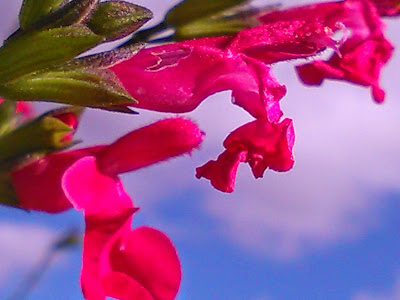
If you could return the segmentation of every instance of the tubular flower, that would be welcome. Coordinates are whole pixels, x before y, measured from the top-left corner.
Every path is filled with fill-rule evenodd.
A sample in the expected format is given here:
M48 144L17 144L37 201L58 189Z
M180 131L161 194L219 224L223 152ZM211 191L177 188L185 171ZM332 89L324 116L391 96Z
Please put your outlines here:
M286 119L279 123L271 123L264 119L260 119L246 124L232 132L224 141L224 147L227 149L220 155L216 161L210 161L197 169L196 178L204 177L210 180L212 185L217 189L224 192L232 192L234 189L236 173L240 162L245 162L249 164L251 168L255 178L262 177L264 172L267 168L277 171L286 171L292 168L293 164L292 149L294 142L294 132L291 119Z
M204 38L164 45L142 50L135 56L110 68L117 76L126 89L139 103L133 106L157 111L182 113L195 109L206 97L217 92L225 90L232 90L232 96L235 103L243 108L256 118L263 117L274 123L282 116L278 102L286 92L285 87L280 85L273 76L269 67L262 62L269 63L287 59L314 55L332 44L330 37L331 33L325 30L320 22L306 22L302 17L301 21L291 22L276 22L259 26L243 31L236 35L227 37Z
M234 103L242 107L255 117L266 116L272 120L279 119L282 114L280 110L278 101L285 95L287 89L277 82L268 66L250 62L245 56L225 50L226 44L230 39L226 37L219 38L207 38L165 45L142 50L135 56L128 60L114 66L110 68L118 77L130 94L139 101L136 107L159 111L181 113L194 110L206 97L217 92L229 89L231 90Z
M82 289L86 300L104 300L106 296L127 300L144 299L149 299L169 300L174 299L179 289L181 274L180 262L175 249L170 240L161 231L148 227L142 227L131 230L132 215L137 209L133 207L132 201L125 192L118 178L112 178L101 173L98 167L97 158L93 156L87 156L75 162L64 174L62 178L62 186L69 201L73 204L75 208L83 210L86 226L83 247L83 258L81 278Z
M181 154L187 153L198 147L204 135L193 122L182 118L173 118L160 121L127 134L112 144L77 150L51 154L11 173L13 183L21 208L53 212L59 212L72 207L83 212L86 224L81 281L84 297L89 300L105 300L107 296L127 300L142 299L171 300L175 298L179 288L181 277L180 263L174 247L168 237L156 229L143 227L131 230L132 215L136 211L117 174L144 167Z
M103 145L70 151L49 154L16 170L11 173L15 192L22 208L30 210L40 210L53 213L63 211L73 206L65 196L65 191L61 186L61 178L69 167L76 161L86 156L95 156L99 168L106 177L116 178L119 173L130 171L156 163L174 156L190 152L194 148L198 147L203 137L202 133L195 124L186 119L180 118L166 119L140 129L131 132L110 145Z
M328 47L333 47L335 43L331 37L333 32L328 29L320 22L311 18L309 22L301 15L295 20L287 21L278 20L249 29L242 30L237 35L212 38L203 38L149 48L142 50L136 55L129 59L112 66L110 70L114 72L128 92L139 102L133 106L141 108L159 111L181 113L193 110L206 98L210 95L223 90L231 90L233 102L244 109L255 118L266 124L273 124L279 122L282 116L279 101L286 93L286 88L278 83L267 64L289 59L311 56ZM210 172L201 172L205 178L211 177ZM218 187L222 190L231 190L231 188ZM256 135L251 135L249 143Z
M391 56L393 47L387 40L383 33L384 25L379 16L373 4L368 1L362 0L345 0L347 1L316 4L266 14L260 18L262 22L269 23L278 20L289 20L299 17L317 19L333 32L342 32L344 36L342 43L337 50L328 61L318 60L308 64L298 66L297 70L300 78L304 83L312 85L320 85L325 78L344 80L365 86L370 86L372 90L372 95L376 102L380 102L384 101L385 93L379 84L380 71Z
M400 1L398 0L370 0L376 7L378 11L378 13L382 16L396 16L400 15Z

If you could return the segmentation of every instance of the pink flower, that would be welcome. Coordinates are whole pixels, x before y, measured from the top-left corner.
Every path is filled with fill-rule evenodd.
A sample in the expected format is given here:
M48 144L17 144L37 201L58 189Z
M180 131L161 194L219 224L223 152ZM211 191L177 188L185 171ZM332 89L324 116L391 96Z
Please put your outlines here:
M81 278L82 287L85 298L89 300L105 300L107 296L128 300L144 299L169 300L174 299L178 291L181 278L181 267L176 251L170 240L161 232L148 226L131 230L132 215L136 211L130 198L126 193L117 174L138 169L181 154L187 153L198 147L204 135L193 122L182 118L172 118L163 120L132 132L109 145L51 154L26 166L12 172L13 184L22 208L54 212L58 212L73 207L83 211L86 223Z
M383 33L384 25L374 7L369 1L363 0L345 0L347 1L316 4L266 14L261 19L262 22L269 23L279 20L291 20L300 16L306 19L311 18L321 22L332 31L337 32L341 31L344 35L344 41L328 61L318 60L308 64L298 66L297 69L299 76L304 83L312 85L320 85L325 78L329 78L349 81L353 83L365 86L371 86L373 98L378 102L383 102L385 94L379 83L380 72L382 68L391 56L393 47L386 39Z
M400 15L400 1L398 0L369 0L377 7L378 13L382 16L396 16Z
M255 178L262 177L264 172L267 168L277 171L286 171L292 168L293 164L292 149L294 142L294 132L291 119L286 119L279 123L271 123L264 119L257 120L246 124L232 132L224 141L224 147L227 149L220 155L216 161L210 161L197 169L196 178L204 177L210 180L212 185L217 189L226 192L232 192L234 189L236 174L240 162L249 163Z
M325 30L321 23L314 21L305 21L302 17L301 21L289 22L282 22L278 21L271 24L262 25L248 30L244 30L237 35L228 37L204 38L159 46L143 50L133 57L110 68L117 76L127 91L140 102L134 106L157 111L183 113L193 110L206 98L210 95L223 90L232 90L232 97L235 103L243 108L256 118L267 118L272 122L277 121L282 115L278 103L287 90L275 80L269 67L262 62L272 63L277 61L313 55L331 45L330 33Z
M61 179L65 172L76 161L86 156L95 156L99 168L105 176L113 178L121 173L135 170L178 155L186 153L199 146L203 135L196 125L188 120L180 118L166 119L129 133L110 145L104 145L64 152L50 154L11 172L14 186L21 208L32 210L40 210L53 213L62 211L72 207L71 203L65 196L65 191L61 186Z
M334 46L334 42L331 38L332 31L326 29L322 23L311 18L307 19L300 15L296 20L284 21L277 20L263 25L241 31L236 35L227 37L205 38L164 45L142 50L137 55L110 68L117 76L125 88L139 102L133 106L157 111L181 113L193 110L207 97L219 91L231 90L233 102L244 109L261 123L274 127L273 123L279 122L282 116L279 101L286 93L286 88L278 83L267 64L284 60L314 55L329 46ZM228 168L220 168L216 164L212 169L207 167L208 171L198 171L198 177L203 176L208 178L231 177L237 174ZM255 159L249 151L249 156L243 159L250 161L253 169L266 168L269 162L268 153L263 153L265 166L255 166ZM212 179L213 185L222 190L232 191L234 178L230 178L230 183L216 184L218 180ZM251 134L245 144L258 143L256 134ZM267 149L274 143L266 140L263 146ZM234 151L237 156L246 157L235 150L230 149L228 151ZM238 162L241 158L237 157L234 161ZM226 170L228 174L221 174ZM281 155L273 152L275 156ZM227 157L226 152L222 156Z
M285 87L280 85L273 76L269 67L239 54L233 53L224 49L230 38L207 38L164 45L143 50L130 59L110 68L118 77L130 94L139 101L137 107L158 111L180 113L187 112L195 109L204 99L210 95L223 90L231 89L234 103L242 107L255 117L266 116L272 120L278 120L282 114L280 110L278 101L282 98L286 91Z
M134 208L131 200L125 192L119 179L106 176L99 170L96 156L86 156L73 164L64 174L62 181L62 186L70 202L78 209L82 209L85 217L86 226L83 249L83 259L81 278L81 284L85 298L89 300L103 300L108 296L126 300L147 299L169 300L174 299L179 289L181 277L181 267L176 251L171 242L164 234L154 228L142 227L131 230L132 214L138 209Z

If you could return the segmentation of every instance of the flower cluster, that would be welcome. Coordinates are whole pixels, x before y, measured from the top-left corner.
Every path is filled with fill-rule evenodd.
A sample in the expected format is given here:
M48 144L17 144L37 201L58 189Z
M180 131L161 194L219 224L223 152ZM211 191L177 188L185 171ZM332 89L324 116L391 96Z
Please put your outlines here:
M81 108L71 107L53 111L34 119L26 102L14 102L24 99L28 101L46 99L51 101L129 113L131 107L162 112L183 113L195 110L209 95L226 90L232 91L232 102L246 111L255 119L231 132L223 143L225 150L216 158L197 168L195 177L208 179L215 188L224 192L233 192L239 163L248 163L255 178L262 177L267 169L282 172L290 170L294 163L292 151L295 139L293 120L284 117L279 103L286 93L286 87L277 81L272 72L273 64L297 59L296 71L302 83L320 86L325 79L336 79L371 88L372 97L377 102L384 101L385 93L379 82L381 71L392 55L393 47L383 34L385 26L380 16L399 16L400 5L398 1L345 0L285 9L248 9L241 5L249 1L216 1L215 5L208 1L202 7L186 0L169 11L164 21L153 28L135 33L152 15L148 9L122 1L74 0L66 4L62 1L51 1L40 7L32 0L24 0L20 16L20 28L0 47L0 70L0 87L0 95L7 101L0 101L0 196L2 203L27 210L57 213L73 208L83 212L86 226L83 244L81 283L85 298L91 300L104 299L108 296L120 299L173 300L179 289L181 277L180 262L173 244L165 234L151 227L131 228L132 217L138 210L125 191L119 175L129 172L190 152L199 147L205 134L192 121L178 117L163 120L131 132L110 144L72 150L74 134L78 127ZM77 56L101 43L117 40L131 34L133 44L90 56ZM150 38L164 29L174 29L171 39L194 38L145 48L141 42L161 42ZM321 54L330 51L332 55L324 61ZM26 116L16 121L17 112Z
M223 144L227 150L216 159L197 169L196 176L208 178L214 187L225 192L233 192L237 166L241 162L249 163L255 177L261 177L267 168L278 171L288 171L293 165L292 149L294 141L293 125L291 119L283 119L279 103L286 93L286 88L277 81L272 73L271 64L299 58L315 57L328 48L332 48L334 53L328 61L316 59L313 62L296 66L300 79L307 84L320 85L325 77L344 80L357 84L371 87L374 99L378 102L383 102L384 92L379 83L380 70L390 58L393 48L383 34L384 25L373 3L363 0L344 0L346 1L310 5L298 8L268 12L259 16L260 25L240 31L236 35L195 39L141 50L137 55L110 68L115 73L126 89L139 102L133 106L157 111L182 113L193 110L211 94L224 90L231 90L233 103L241 107L257 120L242 127L230 134ZM333 36L338 33L344 35L339 41L335 41Z
M135 170L191 151L199 146L204 135L194 123L186 119L176 118L163 120L143 128L130 132L112 144L50 154L21 167L11 172L12 185L19 201L18 206L24 209L57 213L73 207L83 212L86 224L81 281L84 294L87 299L105 299L105 295L122 299L173 299L179 288L181 276L180 262L171 241L161 232L148 226L131 230L132 215L138 210L124 190L118 174ZM59 119L74 120L73 116L62 114ZM68 122L67 126L76 127L75 122Z

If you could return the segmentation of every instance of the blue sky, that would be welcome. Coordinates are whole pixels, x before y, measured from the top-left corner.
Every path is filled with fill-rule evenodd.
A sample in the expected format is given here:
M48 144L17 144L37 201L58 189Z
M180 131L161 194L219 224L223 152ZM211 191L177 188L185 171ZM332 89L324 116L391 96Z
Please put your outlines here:
M383 73L382 86L387 90L387 99L383 105L377 105L370 98L368 89L344 83L327 82L320 88L304 87L299 83L293 70L293 62L274 65L274 71L279 81L287 86L289 94L281 101L285 115L294 119L296 138L294 153L296 161L293 171L280 174L267 171L263 179L254 180L247 166L240 166L235 193L229 195L213 190L208 181L194 179L194 168L213 158L222 150L222 141L229 131L251 119L244 111L230 104L229 92L212 96L193 113L187 114L208 134L200 150L193 154L123 176L124 183L135 204L142 208L135 216L133 227L143 224L154 226L167 233L176 245L183 267L183 280L178 300L212 299L247 300L309 299L392 300L400 299L400 235L399 231L400 199L400 134L400 89L399 80L400 58L397 50ZM0 299L4 299L19 283L22 277L56 236L71 226L84 230L80 213L72 211L54 216L5 208L0 208ZM28 299L82 299L79 282L81 248L60 254ZM84 117L78 136L86 142L82 145L111 142L119 136L165 115L143 111L140 116L123 116L90 110ZM0 5L1 34L3 38L10 32L17 14L17 1L2 1ZM156 20L160 19L172 1L134 1L150 8L155 12ZM388 22L387 36L396 45L400 45L400 22L394 18ZM281 1L292 5L311 1ZM49 106L39 105L37 109L42 110Z

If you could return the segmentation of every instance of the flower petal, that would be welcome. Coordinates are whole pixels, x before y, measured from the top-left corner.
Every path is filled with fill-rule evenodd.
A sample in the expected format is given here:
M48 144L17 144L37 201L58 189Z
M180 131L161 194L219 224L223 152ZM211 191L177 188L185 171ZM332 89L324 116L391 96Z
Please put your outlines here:
M203 177L209 179L210 179L212 186L221 191L230 193L234 191L236 176L238 168L240 163L246 161L247 152L239 149L232 150L227 150L222 153L218 157L216 161L213 160L209 161L204 165L196 169L196 177L199 178Z
M130 59L111 67L129 93L140 102L134 106L142 108L159 111L181 113L193 110L206 98L210 95L225 90L231 90L236 104L242 107L255 117L269 117L269 105L264 103L264 99L271 100L275 105L282 98L286 91L284 87L279 85L266 65L262 74L258 74L255 70L240 53L235 53L226 48L230 39L226 37L220 38L207 38L164 45L143 50ZM267 87L273 90L260 88L259 81L262 76L269 76L267 80L272 83ZM276 106L271 114L276 115ZM269 93L265 98L263 93Z
M199 147L204 135L200 130L195 123L187 119L181 118L171 118L157 122L129 133L109 146L101 153L97 157L97 162L100 170L105 174L112 176L126 172L135 170L167 159L176 156L191 152L195 148Z
M257 120L246 124L231 133L224 142L225 151L220 155L216 161L210 161L197 169L196 178L204 177L211 180L212 185L216 188L224 192L232 192L234 188L236 173L238 166L240 162L248 162L255 177L262 177L264 172L268 168L277 171L288 171L293 165L292 149L294 141L294 133L291 119L286 119L279 123L271 123L264 119Z
M140 227L123 236L113 244L109 254L111 267L113 271L125 274L134 281L138 283L147 290L154 300L169 300L174 299L178 291L181 279L181 269L179 260L176 251L168 237L158 230L148 227ZM132 300L139 299L123 288L122 289L113 285L107 285L107 294L120 299Z
M85 215L85 221L86 225L83 243L82 270L81 273L81 284L83 293L86 299L91 300L105 300L106 294L102 280L104 273L109 273L108 251L111 246L113 241L120 235L130 230L132 215L135 212L133 208L116 215L109 215L95 214Z
M299 14L294 18L287 20L274 19L274 21L269 20L262 25L240 31L235 37L228 48L232 51L241 53L261 61L265 63L270 64L275 62L304 57L312 56L330 46L334 46L335 42L332 38L333 31L327 30L326 26L317 19L313 18L306 18Z
M384 65L389 59L392 53L393 47L386 40L381 36L364 41L350 51L342 53L341 58L335 53L330 60L326 62L322 61L316 61L310 64L303 65L297 67L298 74L304 83L312 85L318 85L322 83L323 79L328 78L348 81L365 86L371 86L372 90L372 95L375 101L380 102L384 101L385 93L379 84L379 79L381 70Z
M268 13L261 17L261 21L265 23L277 22L277 20L284 21L297 20L300 16L305 19L313 19L318 20L324 24L330 31L343 33L344 37L336 51L328 61L317 60L311 63L296 67L300 78L306 84L320 85L325 78L330 78L344 80L365 86L371 86L373 98L378 102L384 101L384 91L380 88L379 83L380 72L382 68L392 55L393 47L384 36L383 32L385 25L381 20L373 4L369 1L357 0L347 0L338 2L314 4L276 12Z
M85 215L86 226L83 249L83 261L81 279L82 288L85 298L89 300L104 300L107 295L118 299L129 300L141 299L146 300L169 300L174 299L179 289L181 277L181 267L176 251L171 242L164 234L157 230L147 227L141 227L134 230L130 228L134 210L133 208L114 216L97 214Z
M86 156L73 163L64 173L61 183L63 191L70 202L77 210L83 210L86 215L92 215L96 214L107 215L117 215L133 207L131 199L126 193L123 188L122 183L118 177L111 177L100 172L96 160L95 156Z
M121 182L117 177L110 177L100 172L97 165L96 156L86 156L76 161L64 174L62 181L63 190L71 203L78 209L84 210L86 226L84 240L83 261L81 278L82 288L86 299L92 300L103 299L108 296L129 300L142 299L168 300L174 298L179 288L181 276L180 264L174 247L167 237L162 233L154 229L146 227L131 230L132 215L137 209L133 207L132 201L123 189Z
M67 199L61 186L61 180L64 173L74 162L83 156L93 154L100 150L103 147L101 146L79 150L50 154L11 172L14 188L21 208L29 210L36 210L54 213L60 212L68 209L72 207L71 202Z

